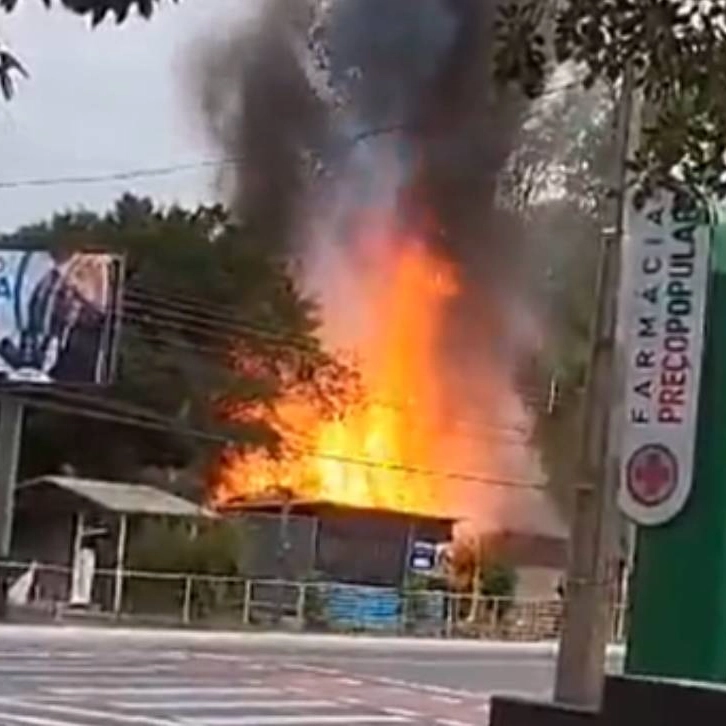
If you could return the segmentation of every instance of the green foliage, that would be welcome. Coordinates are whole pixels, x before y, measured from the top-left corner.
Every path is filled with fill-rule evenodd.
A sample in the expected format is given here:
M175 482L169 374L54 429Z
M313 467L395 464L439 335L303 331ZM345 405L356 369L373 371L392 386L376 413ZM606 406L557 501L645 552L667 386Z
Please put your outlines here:
M158 4L161 0L59 0L60 4L65 8L77 14L89 17L93 26L99 25L110 13L114 15L117 23L121 24L126 20L131 10L135 9L142 17L150 18ZM27 77L28 73L16 56L4 49L0 49L0 91L5 99L9 99L15 94L15 73ZM11 12L18 6L18 0L0 0L0 9ZM53 5L53 0L41 0L48 9ZM169 0L174 3L178 0Z
M26 476L56 471L63 464L70 464L82 474L106 477L132 477L144 466L174 467L203 466L212 444L183 435L184 430L212 432L235 439L240 445L276 447L280 433L268 423L266 413L291 385L308 386L323 399L337 380L337 367L321 350L315 334L318 324L315 306L297 288L285 263L247 229L233 223L223 207L203 207L193 210L155 208L151 201L126 195L108 214L72 213L57 216L49 222L20 230L1 241L8 246L106 250L126 255L126 290L117 382L101 394L109 402L123 402L129 411L162 416L180 430L179 434L76 418L67 420L48 412L34 412L29 421L22 472ZM239 409L245 412L229 424L230 411Z
M496 598L509 599L514 597L517 583L517 579L516 570L504 563L492 562L483 567L480 585L480 592L482 596L489 598Z
M554 64L571 63L575 73L582 73L582 82L587 89L600 81L613 86L620 84L627 68L632 69L636 83L655 112L646 120L642 142L631 167L646 190L653 185L670 182L675 177L697 188L723 196L726 192L726 96L722 93L726 76L726 5L722 2L692 2L688 0L566 0L557 4L538 0L504 0L500 8L497 27L496 76L504 83L517 82L530 97L537 97L544 91L546 79Z
M322 573L313 570L300 580L308 584L305 590L304 613L305 624L307 628L322 630L327 627L326 604L326 576Z
M126 566L131 570L149 572L186 573L225 576L239 575L239 565L245 545L243 532L232 523L223 521L201 524L195 537L189 524L176 521L144 520L130 539Z
M579 463L578 447L584 379L590 351L590 331L595 302L596 278L607 192L604 175L611 147L612 100L606 93L573 89L569 93L543 103L543 107L521 134L519 144L503 181L504 202L516 210L522 220L526 239L530 308L537 311L544 332L542 345L528 364L519 370L518 383L523 390L547 390L552 380L556 382L556 397L551 408L541 399L530 404L535 421L534 437L554 498L562 513L568 515L573 483Z
M59 0L60 5L77 14L89 17L94 25L100 23L110 14L114 15L118 23L125 22L131 10L135 9L142 17L149 18L161 0ZM13 11L18 4L18 0L0 0L0 7L8 12ZM53 6L53 0L41 0L48 9ZM174 3L178 0L170 0Z
M433 591L446 589L446 584L439 578L434 577L416 572L409 572L406 578L405 591Z
M200 523L195 534L191 524L174 520L143 520L131 533L126 564L128 570L137 573L162 573L163 577L132 575L125 580L125 608L130 612L167 613L177 618L185 606L194 620L213 614L220 615L231 608L237 619L244 590L244 583L237 579L228 581L220 578L238 578L240 574L240 561L247 544L243 531L232 522L220 521ZM192 580L181 575L197 575ZM178 573L178 578L168 577Z

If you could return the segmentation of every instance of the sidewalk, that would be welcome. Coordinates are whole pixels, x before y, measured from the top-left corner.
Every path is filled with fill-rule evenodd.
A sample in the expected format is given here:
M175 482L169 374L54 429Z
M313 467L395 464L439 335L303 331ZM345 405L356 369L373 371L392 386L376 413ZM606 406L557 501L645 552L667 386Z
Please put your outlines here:
M153 643L187 645L229 645L242 644L256 646L310 648L318 650L334 650L352 645L358 648L376 650L382 647L424 652L429 651L453 651L554 659L558 649L557 643L552 641L538 642L517 642L459 639L444 639L386 636L267 632L180 629L176 628L131 628L122 626L74 625L33 625L1 624L0 629L0 640L24 640L40 638L44 640L84 640L143 641L148 644ZM624 655L624 646L613 645L608 648L608 657L619 658Z

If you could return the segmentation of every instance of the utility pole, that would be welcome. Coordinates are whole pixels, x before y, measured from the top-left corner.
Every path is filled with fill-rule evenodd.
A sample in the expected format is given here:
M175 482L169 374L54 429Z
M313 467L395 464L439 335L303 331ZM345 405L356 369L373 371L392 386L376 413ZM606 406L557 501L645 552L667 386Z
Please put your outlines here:
M5 565L10 553L13 523L14 497L22 433L23 403L9 394L0 395L0 620L7 618L7 599L9 584L8 579L10 575Z
M624 230L627 160L637 137L633 73L631 67L625 72L617 105L613 139L613 164L609 180L611 199L608 228L603 231L598 273L595 314L591 335L591 349L585 394L579 477L575 495L569 560L565 591L563 625L556 672L555 701L585 707L597 706L600 702L604 678L606 649L609 638L613 587L617 574L614 555L618 519L615 502L618 477L617 461L613 459L612 442L616 420L612 414L616 395L616 332L621 249Z

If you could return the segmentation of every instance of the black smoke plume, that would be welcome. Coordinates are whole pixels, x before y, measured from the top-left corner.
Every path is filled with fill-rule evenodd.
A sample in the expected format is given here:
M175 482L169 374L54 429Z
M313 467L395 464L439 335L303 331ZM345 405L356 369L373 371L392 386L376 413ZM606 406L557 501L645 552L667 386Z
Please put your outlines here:
M522 97L508 96L494 84L492 64L495 13L501 0L260 0L260 17L230 32L228 40L209 45L199 78L203 108L209 131L227 156L235 160L231 195L236 214L257 232L257 240L305 257L309 219L326 212L326 199L334 205L338 188L351 203L351 224L365 217L366 203L350 193L352 172L372 177L362 186L386 186L391 147L405 166L396 198L398 223L424 231L428 243L456 269L461 294L449 300L440 352L447 420L481 422L484 431L511 414L512 366L532 342L516 328L527 299L519 221L497 205L498 180L516 144L526 106ZM370 151L361 167L351 164L352 150ZM482 445L481 468L491 470L487 447ZM335 243L346 244L344 231Z
M493 211L497 176L508 158L518 129L521 101L505 98L492 82L491 59L494 13L499 0L336 0L320 20L321 0L265 0L256 23L246 24L227 42L208 48L202 80L202 99L210 130L229 156L239 159L234 184L235 209L246 221L260 228L269 244L291 245L299 215L304 213L310 187L322 167L332 171L344 163L349 147L344 143L346 134L365 136L366 131L397 127L400 142L409 148L413 166L410 187L402 193L402 213L424 209L437 220L438 242L464 270L485 264L490 273L513 257L512 240L501 239L501 222ZM342 100L342 112L320 92L321 84ZM326 67L322 70L313 60L322 54ZM485 275L491 282L501 278L498 273Z
M392 142L408 152L407 182L398 199L401 219L425 218L430 241L458 270L462 291L448 310L445 346L449 372L445 373L451 400L487 412L486 394L479 400L472 382L485 375L493 356L511 357L512 314L519 304L518 260L522 257L516 220L496 207L497 179L513 148L525 108L522 98L507 97L493 82L492 59L495 11L500 0L334 0L326 10L322 0L264 0L257 22L245 25L226 42L209 48L202 78L202 98L209 129L228 155L238 159L233 180L236 213L259 232L262 241L289 249L297 244L297 235L307 212L318 213L311 190L317 185L334 184L349 155L351 139L376 136L390 127Z

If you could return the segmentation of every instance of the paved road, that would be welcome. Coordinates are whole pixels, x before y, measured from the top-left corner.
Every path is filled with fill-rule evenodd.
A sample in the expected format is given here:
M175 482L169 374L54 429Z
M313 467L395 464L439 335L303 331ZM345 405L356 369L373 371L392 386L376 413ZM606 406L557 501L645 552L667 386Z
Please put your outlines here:
M298 726L406 724L444 726L479 726L488 722L488 702L492 693L512 693L548 698L552 685L553 651L550 647L333 637L151 632L105 630L0 627L0 725L16 726Z

